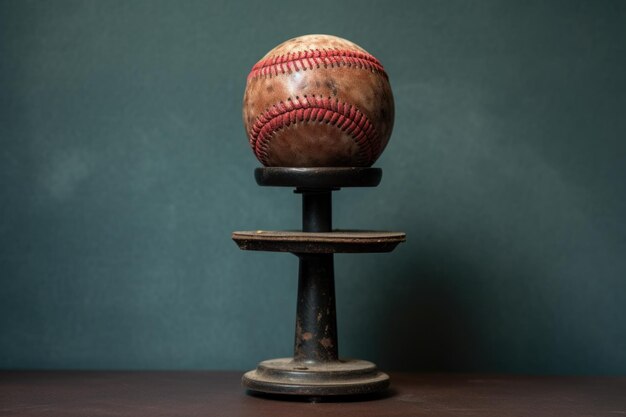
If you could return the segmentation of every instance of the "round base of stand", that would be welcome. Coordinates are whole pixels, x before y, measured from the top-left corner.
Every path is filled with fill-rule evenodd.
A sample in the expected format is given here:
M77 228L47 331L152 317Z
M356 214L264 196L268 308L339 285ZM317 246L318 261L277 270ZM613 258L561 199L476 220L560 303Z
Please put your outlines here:
M389 385L389 375L379 371L375 365L368 361L352 359L342 359L333 362L313 363L295 361L291 358L280 358L261 362L255 370L247 372L242 379L242 385L251 390L271 394L282 394L314 397L369 394L381 392L387 389Z

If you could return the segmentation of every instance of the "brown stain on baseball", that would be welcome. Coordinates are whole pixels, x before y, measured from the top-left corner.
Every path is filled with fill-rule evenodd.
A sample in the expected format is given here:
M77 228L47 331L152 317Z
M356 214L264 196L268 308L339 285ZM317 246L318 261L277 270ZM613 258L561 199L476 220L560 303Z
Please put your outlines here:
M331 90L332 96L336 97L338 92L337 86L334 80L330 78L328 78L325 82L326 87Z

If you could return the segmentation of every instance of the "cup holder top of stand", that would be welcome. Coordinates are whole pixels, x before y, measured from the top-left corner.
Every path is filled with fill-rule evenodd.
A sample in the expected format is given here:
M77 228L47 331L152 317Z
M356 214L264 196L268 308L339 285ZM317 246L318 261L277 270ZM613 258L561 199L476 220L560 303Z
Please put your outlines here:
M261 167L255 169L255 178L258 185L265 186L275 186L320 189L334 189L346 187L375 187L380 183L382 176L382 169L378 168L364 167L324 167L302 168L280 167Z

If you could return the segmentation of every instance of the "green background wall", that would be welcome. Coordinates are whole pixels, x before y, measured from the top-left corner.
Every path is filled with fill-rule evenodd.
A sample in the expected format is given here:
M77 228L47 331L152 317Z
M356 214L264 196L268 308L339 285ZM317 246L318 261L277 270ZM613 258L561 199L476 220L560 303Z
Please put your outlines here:
M256 60L281 41L306 33L329 33L351 39L378 57L389 72L396 100L396 125L389 147L376 165L385 169L382 183L377 189L343 190L335 196L337 227L405 230L409 241L390 254L341 256L336 258L340 348L344 356L372 359L385 369L585 374L626 374L626 3L618 1L405 1L264 2L209 1L0 1L0 368L155 369L247 369L263 359L290 355L294 328L297 258L288 254L240 252L230 238L232 230L298 228L301 202L288 189L258 188L251 175L258 164L249 150L241 123L240 106L247 73Z

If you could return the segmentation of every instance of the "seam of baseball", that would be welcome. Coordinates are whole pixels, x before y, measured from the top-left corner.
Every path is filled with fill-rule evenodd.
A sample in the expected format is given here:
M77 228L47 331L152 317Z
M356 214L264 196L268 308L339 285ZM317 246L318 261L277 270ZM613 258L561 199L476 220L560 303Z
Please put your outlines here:
M343 65L370 70L382 74L386 79L388 77L381 63L374 57L367 53L358 51L337 49L309 49L275 56L263 59L254 65L248 76L248 79L264 76L270 77L307 69L335 67Z
M251 148L264 165L268 164L270 140L274 133L293 124L312 122L325 123L335 126L352 138L359 148L359 156L357 162L365 164L373 163L380 149L380 139L373 125L365 114L352 105L335 99L304 95L282 101L276 104L257 117L249 134Z

